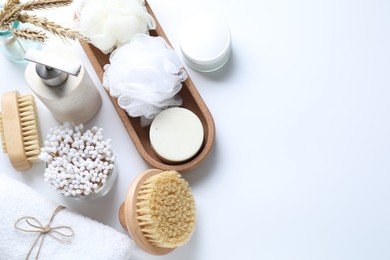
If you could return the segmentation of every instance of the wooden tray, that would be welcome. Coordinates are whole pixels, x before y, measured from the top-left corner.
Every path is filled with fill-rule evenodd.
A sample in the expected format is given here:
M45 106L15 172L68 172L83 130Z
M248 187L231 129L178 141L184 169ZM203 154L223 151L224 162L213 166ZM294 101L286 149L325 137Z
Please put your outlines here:
M175 170L181 172L188 171L197 167L206 159L213 147L215 138L215 126L212 116L189 76L184 82L181 90L179 94L183 101L182 107L189 109L199 117L203 125L204 133L204 140L203 145L199 153L189 161L179 164L168 164L157 157L150 144L149 133L150 126L146 127L141 127L139 117L135 118L129 117L125 111L117 105L117 98L111 97L107 89L106 92L110 98L115 108L125 127L142 158L152 167L163 170ZM109 55L105 55L98 49L92 45L81 41L81 45L93 66L100 80L102 81L104 71L103 66L109 63ZM150 15L155 19L156 25L156 29L150 31L150 35L155 36L161 36L170 44L166 36L148 3L146 1L146 7Z

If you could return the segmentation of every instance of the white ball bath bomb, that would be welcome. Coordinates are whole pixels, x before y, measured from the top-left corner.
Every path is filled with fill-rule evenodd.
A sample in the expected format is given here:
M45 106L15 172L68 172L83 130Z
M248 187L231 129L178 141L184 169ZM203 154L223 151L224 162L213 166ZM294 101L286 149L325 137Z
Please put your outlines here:
M150 130L150 139L152 147L156 153L162 160L173 163L178 163L186 161L190 159L196 155L200 149L203 143L204 135L203 127L201 121L194 113L187 109L175 107L165 110L156 116L151 125Z

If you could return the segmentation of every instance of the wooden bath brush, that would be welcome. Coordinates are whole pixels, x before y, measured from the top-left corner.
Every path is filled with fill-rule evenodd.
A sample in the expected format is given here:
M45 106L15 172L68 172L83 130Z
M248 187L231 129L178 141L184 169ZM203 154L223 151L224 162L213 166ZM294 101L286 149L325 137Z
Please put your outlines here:
M33 163L37 161L40 153L41 141L39 130L38 118L35 101L33 95L21 95L16 91L4 93L2 100L2 110L0 114L0 128L3 151L8 154L10 160L14 168L19 171L27 170L31 168Z
M144 172L134 179L128 190L125 200L119 211L119 217L122 227L129 232L132 238L141 249L148 253L156 255L163 255L186 243L190 238L195 228L195 201L188 183L184 180L178 172L174 171L165 171L152 169Z

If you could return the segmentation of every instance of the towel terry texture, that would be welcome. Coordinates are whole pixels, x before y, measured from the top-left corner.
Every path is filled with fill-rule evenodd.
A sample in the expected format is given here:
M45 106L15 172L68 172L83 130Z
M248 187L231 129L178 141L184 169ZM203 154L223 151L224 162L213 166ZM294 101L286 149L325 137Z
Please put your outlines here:
M92 260L115 260L130 259L134 247L134 243L128 236L117 231L110 227L72 212L66 209L62 209L55 217L50 227L61 226L68 226L72 228L75 234L70 240L70 244L58 241L47 235L44 240L40 254L38 259L63 260L75 259ZM54 211L59 206L52 202L46 199L26 185L4 174L0 174L0 259L14 260L19 259L25 259L32 245L39 234L23 232L15 229L14 225L17 220L24 216L33 216L45 226L48 222ZM36 246L30 259L34 259L39 245Z

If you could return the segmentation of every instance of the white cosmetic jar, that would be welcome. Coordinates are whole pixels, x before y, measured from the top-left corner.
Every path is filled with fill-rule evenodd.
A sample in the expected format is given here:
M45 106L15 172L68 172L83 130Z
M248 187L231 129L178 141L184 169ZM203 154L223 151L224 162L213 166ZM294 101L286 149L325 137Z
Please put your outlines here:
M181 31L180 40L180 46L184 61L187 65L196 70L202 72L211 72L219 69L227 62L230 56L232 47L231 46L231 34L228 25L219 17L207 14L202 14L190 19L188 23L185 23Z

